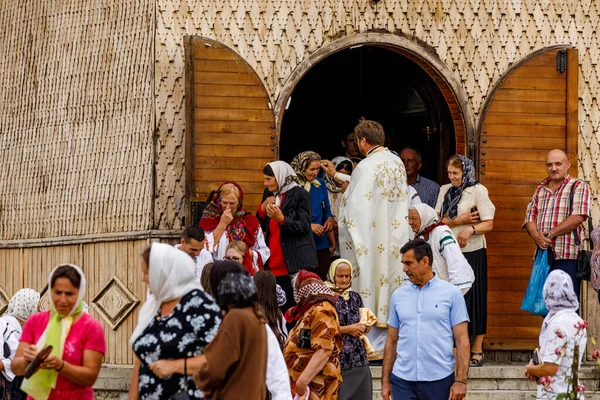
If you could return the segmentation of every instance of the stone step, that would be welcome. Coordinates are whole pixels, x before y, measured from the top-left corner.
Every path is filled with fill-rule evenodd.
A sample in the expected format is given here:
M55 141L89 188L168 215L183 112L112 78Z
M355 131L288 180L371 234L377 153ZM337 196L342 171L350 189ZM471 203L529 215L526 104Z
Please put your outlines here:
M537 392L536 384L524 378L524 364L511 364L489 363L481 367L469 369L468 392L466 399L471 400L530 400L535 399ZM600 400L600 372L591 365L584 365L579 373L582 384L586 387L585 400ZM373 400L381 400L381 383L382 367L371 367L373 379Z

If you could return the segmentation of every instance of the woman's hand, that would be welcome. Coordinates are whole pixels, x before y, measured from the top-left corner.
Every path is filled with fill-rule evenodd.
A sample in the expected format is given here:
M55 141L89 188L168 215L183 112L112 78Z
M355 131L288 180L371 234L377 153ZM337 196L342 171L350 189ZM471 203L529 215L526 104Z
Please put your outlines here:
M359 337L363 335L365 333L366 329L366 325L359 323L358 323L347 326L348 332L348 334L353 336L355 337Z
M474 224L480 222L479 212L477 211L473 211L475 212L461 214L454 219L455 225Z
M280 208L273 204L269 204L266 208L267 215L272 219L280 223L284 221L284 217Z
M308 385L311 382L304 382L304 380L300 377L296 383L295 388L295 393L299 395L301 399L304 399L304 395L306 394Z
M336 170L334 165L331 161L327 160L321 160L321 164L320 165L324 172L325 170L326 174L332 177L334 177L337 171Z
M533 361L533 360L530 359L529 363L526 366L526 370L525 375L526 379L537 382L537 377L529 372L529 367L534 367L535 365Z
M49 355L40 366L41 369L55 370L60 368L63 364L63 360L53 355Z
M311 224L311 228L314 234L315 234L318 236L323 236L323 235L325 232L325 230L323 226L319 224Z
M174 374L176 369L176 365L175 364L176 360L160 360L148 365L151 370L159 379L163 379Z
M275 196L269 196L271 197L267 197L261 205L261 210L266 211L268 205L275 205Z
M461 248L463 248L466 246L469 239L473 234L473 229L470 225L461 231L457 238L458 243Z
M35 358L38 353L37 347L34 345L29 344L24 350L23 356L24 356L25 361L30 362Z
M331 217L329 217L325 223L323 227L323 228L325 231L326 232L330 232L334 230L335 226L335 222L333 218Z
M233 220L233 215L230 209L226 209L222 214L220 218L220 225L221 223L223 227L227 227Z

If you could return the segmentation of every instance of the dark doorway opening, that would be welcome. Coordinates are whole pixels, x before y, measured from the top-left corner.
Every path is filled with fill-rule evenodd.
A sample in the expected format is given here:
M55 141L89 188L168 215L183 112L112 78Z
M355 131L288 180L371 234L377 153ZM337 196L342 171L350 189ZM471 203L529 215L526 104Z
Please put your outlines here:
M280 159L288 162L301 151L310 150L318 152L322 157L330 159L344 153L340 141L348 135L361 117L378 121L383 125L386 135L387 146L398 153L405 146L414 147L422 153L424 159L420 174L441 183L446 183L445 162L456 150L456 144L453 120L448 105L435 81L415 62L395 51L380 47L363 45L357 48L344 49L324 59L310 69L296 85L289 100L289 106L283 115L280 140Z

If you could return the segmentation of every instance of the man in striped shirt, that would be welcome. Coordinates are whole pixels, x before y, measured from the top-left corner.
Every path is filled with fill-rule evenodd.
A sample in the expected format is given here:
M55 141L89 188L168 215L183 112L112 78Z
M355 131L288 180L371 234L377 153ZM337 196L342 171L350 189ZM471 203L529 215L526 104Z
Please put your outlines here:
M422 165L422 156L417 150L411 147L404 147L400 153L400 157L405 166L407 177L407 184L415 189L421 201L434 208L436 207L440 186L435 182L420 175L419 171Z
M556 149L549 152L546 157L546 167L549 176L540 183L535 192L531 201L528 206L525 221L523 226L535 243L540 249L552 248L554 252L554 259L549 270L559 269L564 271L571 276L578 299L580 295L580 280L576 278L576 263L579 246L575 243L582 234L582 223L589 217L591 200L588 187L584 181L568 176L568 170L571 165L565 152L561 150Z

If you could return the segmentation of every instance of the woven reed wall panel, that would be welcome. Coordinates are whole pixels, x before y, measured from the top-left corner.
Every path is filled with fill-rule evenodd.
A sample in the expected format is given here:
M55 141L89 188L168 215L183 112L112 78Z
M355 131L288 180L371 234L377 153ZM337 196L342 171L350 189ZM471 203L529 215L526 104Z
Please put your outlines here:
M178 228L184 209L183 195L185 184L183 139L185 127L184 106L184 65L183 36L187 34L204 36L222 42L236 51L258 72L274 101L292 71L314 51L336 39L370 31L398 33L426 42L449 67L464 86L474 115L479 119L485 100L496 83L512 64L536 50L552 45L569 44L579 49L580 78L579 139L579 174L591 184L595 206L595 217L599 219L598 197L600 189L600 177L596 169L600 148L600 140L597 134L600 124L600 108L596 99L600 84L600 68L597 64L600 48L596 28L600 20L600 3L587 1L568 2L560 0L383 0L376 2L365 0L265 0L259 1L237 0L193 0L181 1L157 0L156 55L156 103L158 138L156 225L161 228Z
M155 4L149 0L69 0L53 2L38 1L3 1L0 12L0 121L0 239L30 239L44 237L143 230L151 227L152 200L153 64L154 27L152 17Z

